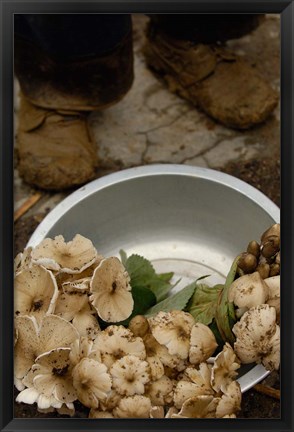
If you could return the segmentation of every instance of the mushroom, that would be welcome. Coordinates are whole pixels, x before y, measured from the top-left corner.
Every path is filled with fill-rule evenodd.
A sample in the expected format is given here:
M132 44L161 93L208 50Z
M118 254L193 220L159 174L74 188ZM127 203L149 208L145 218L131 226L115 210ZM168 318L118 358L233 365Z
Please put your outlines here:
M87 294L80 290L78 290L60 294L56 304L55 310L55 314L69 321L72 321L72 323L76 328L79 332L80 336L87 336L94 339L100 330L100 327L97 320L93 315L95 312L91 307L89 302L89 298Z
M173 388L173 381L166 376L164 374L161 378L156 381L151 382L147 386L145 395L149 397L151 401L152 405L163 406L171 403L173 398L172 394Z
M277 320L279 323L280 317L280 275L278 275L265 279L264 281L267 285L269 289L269 295L268 299L266 303L270 306L273 306L276 310L277 316Z
M165 418L173 418L171 417L175 414L178 414L179 410L175 407L173 406L169 408L165 416Z
M36 357L55 348L64 347L69 347L73 341L79 337L79 334L72 324L55 315L48 315L43 318L39 328L34 317L24 316L17 317L15 320L15 326L17 330L18 337L14 352L14 370L16 387L19 389L23 388L21 381L35 362Z
M86 337L81 337L79 338L74 340L70 347L71 349L70 355L70 359L74 367L75 366L85 357L90 357L92 351L93 345L93 341ZM99 361L101 360L98 356L98 358L94 358L94 359Z
M94 409L92 408L89 413L88 419L89 418L95 419L98 418L114 418L114 417L111 412L107 411L101 411L97 409Z
M31 386L31 387L25 389L18 394L16 398L16 402L21 403L31 404L37 403L38 410L41 412L43 411L48 412L53 412L56 408L61 408L63 404L54 397L52 396L48 397L42 394L40 394L38 390Z
M212 368L211 379L211 384L213 388L216 392L220 391L225 392L226 389L235 378L239 374L235 371L240 368L240 363L233 350L231 346L226 342L223 349L216 357Z
M100 409L102 409L104 411L111 411L117 406L119 402L122 398L116 391L112 389L108 394L106 399L101 400L100 403Z
M168 350L166 346L159 344L152 334L148 334L143 338L146 350L147 357L158 357L164 366L165 370L169 367L171 372L178 374L178 372L184 370L186 366L185 361L176 355L171 355Z
M216 411L216 418L222 418L236 414L240 410L241 406L241 400L242 396L241 393L240 384L236 381L232 381L226 388L217 406Z
M133 355L127 355L122 358L118 360L111 366L110 370L110 374L112 378L113 384L113 389L121 395L126 396L131 396L137 394L144 394L145 390L145 386L150 380L149 366L147 362L141 360L137 357Z
M150 373L152 381L155 381L159 379L163 376L165 372L164 367L161 361L158 356L150 356L146 357L146 360L149 365L150 369Z
M163 406L152 406L150 410L150 418L164 418L164 410Z
M65 242L63 235L56 236L54 239L49 238L45 238L42 242L33 249L31 253L32 261L38 264L42 265L48 269L71 274L80 273L93 264L96 260L97 256L97 252L91 241L78 233L71 241Z
M27 270L30 268L31 264L31 255L32 247L29 247L25 249L23 250L25 251L18 253L14 260L14 271L15 275L23 270Z
M95 270L90 285L90 289L91 293L90 300L92 304L95 308L100 318L107 322L117 322L125 320L131 315L134 305L134 301L131 293L130 278L122 263L115 257L111 257L103 260Z
M261 241L264 242L268 237L272 236L276 236L280 238L280 225L281 224L278 223L274 224L263 233L261 237Z
M146 357L146 353L143 341L140 337L134 337L131 331L122 326L111 325L104 330L98 333L98 334L94 341L93 350L99 352L103 363L109 368L111 367L114 362L128 354L136 356L143 361Z
M40 394L50 398L52 396L58 401L64 403L71 403L77 399L77 392L73 385L72 374L72 366L69 355L70 353L70 348L58 348L50 351L39 356L32 367L33 375L34 373L33 383L34 387Z
M44 315L53 313L55 308L56 303L58 296L58 287L52 272L40 266L33 265L29 269L23 270L16 275L14 282L14 311L16 316L25 315L34 316L39 323Z
M21 391L25 388L24 383L23 385L22 380L26 374L30 369L34 363L39 351L38 326L35 317L24 316L20 316L15 319L15 329L18 335L14 350L14 383L17 389Z
M248 310L234 326L232 330L236 337L236 341L234 345L234 350L241 362L246 364L256 362L261 363L269 370L278 369L280 361L280 329L276 322L276 313L275 308L265 304L264 304Z
M211 375L211 367L205 363L201 363L199 366L199 369L188 367L185 371L184 375L184 379L180 380L177 384L174 393L174 403L176 408L180 409L185 401L190 398L194 396L203 395L213 395L213 391L210 383Z
M73 385L77 392L77 396L80 402L89 408L98 408L99 404L99 400L107 399L107 394L110 392L112 383L110 376L107 372L107 367L103 364L92 359L85 357L75 366L72 373L73 379Z
M215 398L210 395L201 395L199 396L195 396L188 399L184 402L180 411L178 414L174 414L170 417L175 418L216 418L216 408L220 398Z
M134 335L134 336L138 336L143 337L150 331L149 324L147 318L142 315L136 315L130 320L128 328L131 330Z
M229 302L233 302L238 308L249 308L260 305L265 303L268 297L269 291L268 287L258 272L255 272L250 274L241 276L234 281L230 286L229 291L228 298Z
M197 323L192 326L190 341L189 358L190 363L194 364L198 364L208 359L214 352L218 345L217 344L215 337L213 333L209 327L201 323Z
M181 311L175 310L170 312L160 312L155 316L148 319L148 320L152 334L159 344L164 345L168 350L169 354L173 356L175 355L184 360L188 358L190 345L190 338L191 330L196 321L191 314Z
M118 405L113 411L114 416L117 418L149 418L149 415L151 407L151 402L149 398L145 396L138 395L134 395L134 396L123 398L120 400Z

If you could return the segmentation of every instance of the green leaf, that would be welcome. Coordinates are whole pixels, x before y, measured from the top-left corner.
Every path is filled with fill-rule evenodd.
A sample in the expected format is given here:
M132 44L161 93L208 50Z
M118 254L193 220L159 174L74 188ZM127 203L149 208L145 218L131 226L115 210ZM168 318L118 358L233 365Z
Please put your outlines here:
M219 295L223 288L223 285L217 285L213 287L210 287L205 284L197 284L196 289L193 296L190 301L186 310L194 317L196 322L200 322L206 325L211 324L215 316L218 302Z
M122 263L125 268L127 260L127 255L125 251L121 249L119 252L121 260Z
M215 316L218 329L224 341L228 341L232 345L234 344L235 338L231 330L236 320L233 303L228 301L228 296L229 290L231 285L235 279L239 260L240 256L237 256L233 262L229 272L227 276L224 288L220 296L216 313L216 316Z
M172 310L183 310L186 306L189 301L195 290L197 281L195 281L187 286L177 293L156 304L156 305L150 308L144 315L149 317L161 311L168 312Z
M139 255L135 254L131 255L128 259L125 251L120 251L122 262L126 269L131 279L130 283L133 288L139 287L143 287L147 288L153 292L156 298L157 303L162 300L166 297L168 293L173 287L169 282L173 274L172 272L168 273L158 274L157 275L150 261Z

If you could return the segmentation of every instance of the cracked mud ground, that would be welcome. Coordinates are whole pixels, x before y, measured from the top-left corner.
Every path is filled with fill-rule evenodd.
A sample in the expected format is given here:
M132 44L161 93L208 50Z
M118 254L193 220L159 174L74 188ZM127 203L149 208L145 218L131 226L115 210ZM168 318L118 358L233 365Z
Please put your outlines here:
M122 169L140 165L158 163L176 163L207 167L223 171L242 179L263 192L279 206L280 202L280 111L278 107L266 122L251 130L241 132L223 127L198 111L191 105L170 92L163 83L154 76L146 66L141 50L144 40L144 28L147 17L136 15L134 21L135 80L131 90L120 103L104 111L91 114L91 124L97 146L100 162L97 177ZM264 23L252 33L238 40L229 41L228 46L241 56L245 56L256 69L263 74L275 89L279 90L280 74L280 55L279 16L273 15L267 17ZM15 254L24 248L31 234L47 213L71 191L61 193L44 193L40 201L15 223ZM240 418L280 418L280 402L251 389L243 395ZM15 167L15 209L19 208L27 198L37 191L22 182ZM56 415L38 413L34 407L15 404L15 417L51 417ZM279 389L279 373L272 373L266 379L264 383ZM80 405L77 409L77 417L87 417L87 412ZM16 98L16 122L17 120L17 96Z

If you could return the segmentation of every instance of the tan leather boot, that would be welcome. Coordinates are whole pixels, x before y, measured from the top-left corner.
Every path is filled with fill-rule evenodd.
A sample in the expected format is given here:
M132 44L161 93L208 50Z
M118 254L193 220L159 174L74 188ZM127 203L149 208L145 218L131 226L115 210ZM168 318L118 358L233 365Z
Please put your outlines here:
M198 44L173 38L149 25L147 32L148 40L144 48L147 64L160 75L167 83L171 90L189 101L217 121L229 127L240 129L248 129L264 121L278 104L278 95L253 67L233 53L217 45Z
M87 122L87 114L82 114L78 112L59 112L55 110L47 110L33 105L21 95L19 115L19 122L16 140L17 140L18 168L20 174L28 184L49 190L60 190L79 185L91 180L94 176L96 167L98 163L96 146L90 138Z

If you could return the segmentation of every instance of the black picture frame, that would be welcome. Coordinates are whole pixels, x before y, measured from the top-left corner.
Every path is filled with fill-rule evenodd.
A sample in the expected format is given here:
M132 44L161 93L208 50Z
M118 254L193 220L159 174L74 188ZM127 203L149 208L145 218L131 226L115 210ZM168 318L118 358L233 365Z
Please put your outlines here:
M2 138L1 142L0 193L1 200L0 227L1 250L0 271L1 282L0 317L1 321L0 388L0 421L1 431L61 431L66 430L133 431L139 430L155 432L161 430L179 430L183 432L192 430L211 431L232 429L236 432L243 430L258 431L266 431L275 430L284 432L293 430L293 332L293 272L292 268L293 258L293 169L294 164L292 143L293 145L294 81L293 70L294 64L293 45L294 3L288 0L248 0L244 1L190 0L181 1L172 0L126 1L120 0L94 1L26 1L0 0L1 26L1 65L0 69L1 79L1 119L0 127ZM282 279L281 358L281 419L229 419L183 420L173 419L169 420L151 419L102 420L76 419L29 419L13 418L13 260L14 256L13 245L13 14L18 13L39 13L224 13L278 13L281 17L281 183L282 192L281 197Z

